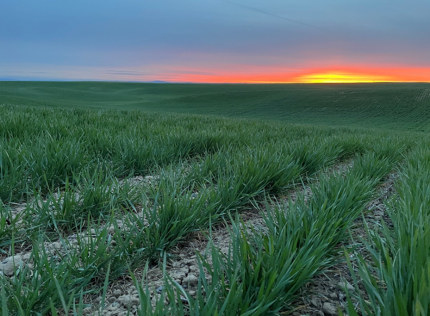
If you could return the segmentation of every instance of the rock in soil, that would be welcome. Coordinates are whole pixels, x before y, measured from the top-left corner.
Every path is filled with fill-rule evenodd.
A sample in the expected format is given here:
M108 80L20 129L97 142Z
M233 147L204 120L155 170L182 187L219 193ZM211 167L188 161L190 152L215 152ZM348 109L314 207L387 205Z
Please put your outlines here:
M346 288L348 292L352 292L354 291L354 287L348 282L347 281L343 281L342 283L342 281L337 284L337 287L342 290L346 290L344 289Z
M119 297L119 299L118 299L125 307L130 308L133 306L138 305L140 301L138 296L126 295L122 295L124 296Z
M113 291L113 295L117 297L121 295L122 295L122 291L118 289Z
M162 292L164 288L163 286L159 286L156 290L157 293L162 293Z
M16 256L9 257L2 261L0 265L0 271L4 274L9 276L14 274L16 268L23 264L22 257L19 255L14 255Z
M321 303L319 299L314 297L313 297L310 302L312 306L317 307L315 308L319 308Z
M323 310L324 314L329 315L337 315L337 310L335 306L332 304L327 302L323 304Z
M195 275L191 274L190 274L185 278L183 279L183 283L193 285L198 283L198 279Z

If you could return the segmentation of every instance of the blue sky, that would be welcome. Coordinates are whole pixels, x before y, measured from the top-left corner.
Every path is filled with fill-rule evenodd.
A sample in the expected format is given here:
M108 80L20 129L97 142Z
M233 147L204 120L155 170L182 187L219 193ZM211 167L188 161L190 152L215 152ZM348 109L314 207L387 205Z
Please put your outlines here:
M379 74L386 68L389 74L395 69L415 69L426 72L430 67L430 1L407 1L329 0L325 1L255 0L154 0L94 1L0 0L0 78L20 79L111 80L146 81L156 80L179 81L210 81L210 77L223 80L227 77L243 79L255 77L291 78L298 74L334 69L338 71L364 70L369 71L373 69Z

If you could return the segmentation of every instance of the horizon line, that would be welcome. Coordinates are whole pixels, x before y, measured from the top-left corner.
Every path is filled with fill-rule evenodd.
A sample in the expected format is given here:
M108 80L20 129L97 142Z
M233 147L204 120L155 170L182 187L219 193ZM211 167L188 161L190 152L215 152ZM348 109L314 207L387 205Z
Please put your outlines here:
M270 82L207 82L177 81L165 81L161 80L145 81L116 80L83 79L47 79L49 80L41 79L26 79L0 78L0 82L89 82L112 83L140 83L163 84L209 84L213 85L222 84L232 84L230 85L238 84L261 85L266 84L270 85L271 84L328 84L367 84L378 83L382 84L391 83L430 83L430 81L388 81L377 81L379 80L371 81L349 81L341 82L343 81L325 82L308 82L290 81L280 82L276 81Z

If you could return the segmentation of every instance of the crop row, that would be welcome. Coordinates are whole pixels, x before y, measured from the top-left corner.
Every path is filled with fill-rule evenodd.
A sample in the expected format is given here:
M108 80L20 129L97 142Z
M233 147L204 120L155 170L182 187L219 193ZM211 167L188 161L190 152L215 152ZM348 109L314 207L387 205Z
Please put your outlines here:
M355 262L359 267L357 275L351 267L351 270L356 280L361 279L367 297L359 296L359 311L365 315L394 315L401 316L406 315L421 316L430 314L430 177L430 151L426 148L419 148L410 154L409 158L401 170L401 175L396 186L397 196L388 205L388 214L390 218L391 225L383 224L381 229L376 231L368 230L368 240L367 244L368 256L367 261L360 255ZM359 315L350 300L348 314L353 315Z
M147 114L140 112L75 110L6 106L0 106L0 199L5 203L25 200L36 192L44 194L66 186L66 180L70 185L75 186L76 174L94 173L101 169L105 170L114 177L123 178L132 175L148 175L155 169L195 157L200 157L220 151L235 151L248 148L266 148L289 155L295 151L302 151L314 144L327 142L346 151L363 152L376 146L391 146L396 147L411 146L415 140L408 135L376 133L345 129L320 128L305 126L296 126L245 120L233 120L176 115Z
M286 308L300 287L331 264L336 257L335 247L347 237L347 230L352 221L359 216L374 187L401 157L400 153L414 144L410 138L393 135L372 134L358 131L310 128L252 122L177 116L158 116L152 114L50 109L14 108L3 107L0 128L0 193L3 201L0 205L0 248L9 256L31 250L27 258L19 262L12 278L1 276L2 313L25 315L36 313L46 314L52 309L82 301L82 296L97 291L135 267L156 264L168 259L171 249L186 240L194 231L210 229L211 225L231 217L254 199L283 192L305 176L309 176L338 159L358 155L353 168L347 175L320 179L318 186L313 187L312 200L299 199L299 203L280 206L268 214L265 220L269 231L266 235L250 234L234 226L232 235L233 245L226 258L213 247L211 262L201 257L198 299L186 295L190 314L245 314L273 312ZM163 295L153 311L152 303L142 308L142 313L183 313L179 287L167 282L165 293L173 304L165 305ZM153 174L151 182L135 186L135 175ZM149 303L146 290L140 287L142 304ZM211 269L211 282L207 283L203 272ZM56 242L56 250L46 247L47 242ZM19 125L31 117L36 124ZM22 203L19 211L14 202Z
M190 165L185 175L176 169L161 173L159 181L145 196L141 212L136 211L133 204L127 205L135 212L125 212L121 228L116 225L114 213L106 214L106 218L91 219L90 213L77 220L73 213L86 208L76 206L77 192L66 191L56 196L57 203L52 203L52 198L35 204L41 209L29 209L28 213L44 218L40 235L58 229L64 230L65 217L60 222L56 217L71 205L70 222L78 233L73 241L60 237L62 248L68 250L54 255L44 248L42 236L33 245L33 250L29 259L33 267L23 266L14 279L7 279L2 288L8 306L3 306L3 310L25 314L34 311L45 313L53 306L58 307L64 297L68 301L106 279L112 281L132 268L164 257L168 250L186 237L189 233L205 227L244 205L252 198L264 192L275 192L291 183L302 173L306 171L306 164L298 164L291 156L280 166L279 158L267 151L233 156L225 154L218 157L208 157L204 160ZM256 308L262 312L281 308L293 298L298 288L332 262L333 248L346 237L346 229L360 213L374 186L392 167L392 161L399 157L394 150L389 156L369 154L358 159L346 178L340 175L334 178L322 178L319 185L313 188L313 199L306 203L303 197L298 203L289 206L288 211L280 207L265 219L270 232L266 237L257 234L249 235L236 229L231 253L225 259L217 250L212 251L212 283L201 280L205 292L199 292L200 302L191 304L200 314L209 315L218 310L241 314ZM229 287L233 284L245 286L243 278L249 279L250 284L235 294L249 296L248 301L229 300L220 293L230 293ZM320 155L319 166L323 166L336 158L339 152ZM277 295L272 294L273 286L266 278L281 280L283 275L289 280L276 285ZM108 192L106 198L112 198L112 187L95 186L100 188L99 193ZM252 292L257 288L265 290L264 298ZM318 161L314 156L308 165L314 170ZM262 275L254 273L255 264L262 267ZM228 282L221 286L218 281L224 279L223 274L228 276ZM209 268L209 262L202 260L201 267ZM217 292L214 297L207 296L208 291ZM79 192L83 199L89 193ZM84 227L91 235L82 232Z
M368 154L357 158L353 167L344 176L340 173L321 177L318 184L312 186L312 196L308 201L303 194L295 203L283 204L269 210L264 217L267 232L263 234L259 231L247 231L237 222L233 226L231 236L233 242L227 255L212 245L210 249L210 261L201 255L200 274L196 297L190 296L177 285L173 283L166 282L166 295L171 304L166 305L162 295L154 308L149 303L149 292L144 287L140 287L142 311L142 315L264 315L275 314L283 310L288 310L290 304L296 297L298 290L315 276L321 273L339 259L338 245L348 239L350 226L361 214L367 201L371 198L375 187L392 168L399 157L394 153L388 157L375 154ZM209 273L211 282L206 281L205 270ZM186 310L182 302L181 295L186 298Z
M32 264L23 266L19 273L19 278L6 279L4 294L8 303L5 309L23 314L32 312L47 313L51 303L57 307L61 300L59 293L64 297L72 298L91 285L96 288L106 276L112 281L127 272L128 268L159 261L169 250L183 240L192 232L202 229L207 229L210 224L221 220L231 212L239 209L253 198L266 193L276 193L293 184L301 175L312 173L343 155L352 154L344 150L334 147L329 142L300 149L287 155L288 147L278 151L266 149L245 149L237 151L220 151L184 165L162 169L154 183L139 188L131 185L127 178L120 182L108 174L108 170L100 169L96 172L72 176L73 187L66 178L64 187L55 192L47 194L35 193L34 198L20 213L14 215L10 207L2 205L2 232L0 239L4 250L14 254L18 245L32 243L32 251L28 260ZM44 245L45 240L54 241L59 238L61 251L52 254ZM117 226L116 218L122 218L121 228ZM63 237L75 233L73 240ZM61 292L57 292L60 284Z
M143 204L151 206L154 211L185 226L187 216L200 217L199 221L191 225L198 226L207 223L209 216L214 223L228 212L244 205L254 196L264 193L277 193L290 185L304 174L312 174L323 166L332 162L337 158L353 154L354 147L341 147L329 138L318 143L304 140L300 143L270 144L258 149L250 147L221 149L213 154L207 153L204 157L195 158L190 162L185 162L158 169L159 181L147 190L131 185L132 178L128 177L119 181L109 167L102 163L89 166L64 178L58 174L53 175L61 179L59 185L46 192L35 189L26 192L28 201L23 210L17 212L13 204L1 205L3 229L0 238L0 245L3 249L11 244L12 240L19 242L33 239L35 234L59 231L63 233L70 233L87 221L89 216L91 220L110 216L112 210L117 213L139 207ZM4 182L11 181L11 177L7 174L8 170L3 169L5 175ZM190 201L190 195L197 196ZM18 178L22 179L23 175L19 173ZM149 214L144 217L155 217ZM43 177L48 177L44 172Z

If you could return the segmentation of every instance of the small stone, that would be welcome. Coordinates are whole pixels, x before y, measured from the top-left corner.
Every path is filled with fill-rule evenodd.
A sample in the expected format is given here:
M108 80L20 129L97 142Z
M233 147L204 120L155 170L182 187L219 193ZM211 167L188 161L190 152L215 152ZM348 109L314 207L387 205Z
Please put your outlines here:
M116 311L120 306L121 305L117 302L113 302L112 304L108 306L107 310L113 312L111 311ZM114 315L116 315L115 313Z
M329 315L337 315L337 311L336 307L333 304L326 302L323 305L323 310L324 314Z
M157 288L156 291L157 293L161 293L163 290L163 286L161 286Z
M125 307L129 308L133 306L138 304L139 302L139 298L136 296L128 295L124 295L118 298L120 299L118 299Z
M312 305L317 308L321 307L320 306L320 302L321 303L319 299L315 297L313 297L310 302L311 304Z
M116 298L114 297L109 297L108 300L110 302L115 302Z
M354 287L348 282L347 281L343 281L342 283L342 281L338 283L337 286L340 289L345 290L345 288L346 288L348 292L352 292L354 291Z
M177 262L173 262L172 265L173 268L180 268L181 266L181 262L175 261Z
M189 295L191 296L195 296L196 295L196 291L189 291Z
M16 268L17 268L24 263L23 262L22 259L20 255L14 255L16 256L9 257L0 263L0 271L5 275L9 275L9 276L14 274Z
M178 271L174 271L171 275L172 278L176 280L181 280L186 277L186 274L184 272Z
M184 277L183 282L187 284L196 284L198 283L198 279L194 274L189 274L185 279Z
M178 269L179 272L184 272L182 273L188 274L189 272L189 268L187 267L183 267Z
M121 295L122 295L122 291L118 289L113 291L113 295L117 297Z
M337 299L338 298L337 294L333 292L334 293L330 293L329 296L331 299Z

